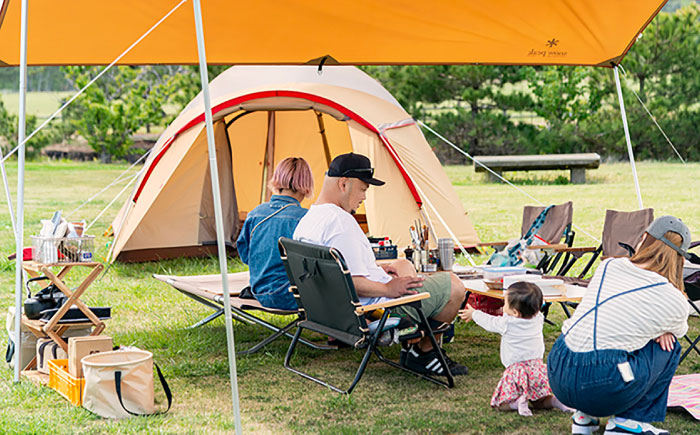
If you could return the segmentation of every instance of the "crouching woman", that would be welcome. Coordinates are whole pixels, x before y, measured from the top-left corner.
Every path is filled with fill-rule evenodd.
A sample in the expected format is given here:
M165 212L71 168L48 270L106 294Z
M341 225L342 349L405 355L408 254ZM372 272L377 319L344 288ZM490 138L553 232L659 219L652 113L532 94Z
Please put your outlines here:
M670 216L665 216L655 220L646 230L633 258L616 258L603 261L592 278L587 291L573 316L563 324L562 333L555 343L548 357L548 375L552 390L560 401L578 411L573 415L572 434L589 434L599 428L599 417L612 416L606 426L606 434L668 434L649 423L665 420L669 386L679 361L680 347L676 339L687 332L688 305L684 292L682 277L684 257L690 244L690 231L680 219Z

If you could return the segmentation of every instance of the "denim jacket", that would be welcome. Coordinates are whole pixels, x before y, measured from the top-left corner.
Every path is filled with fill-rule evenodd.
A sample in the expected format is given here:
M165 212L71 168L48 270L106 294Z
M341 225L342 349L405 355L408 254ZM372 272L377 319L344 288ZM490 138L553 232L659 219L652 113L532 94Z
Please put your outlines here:
M272 195L269 202L261 204L248 213L237 241L238 254L243 262L249 265L251 289L256 297L264 306L283 309L296 309L297 306L292 294L288 290L289 282L281 260L278 248L278 239L283 236L291 238L298 223L307 211L296 199L285 195Z

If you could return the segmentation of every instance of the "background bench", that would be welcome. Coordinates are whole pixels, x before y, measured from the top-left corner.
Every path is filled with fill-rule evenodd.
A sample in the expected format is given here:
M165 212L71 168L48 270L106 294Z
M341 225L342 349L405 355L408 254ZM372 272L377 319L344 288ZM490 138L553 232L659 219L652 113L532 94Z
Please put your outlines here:
M474 156L474 159L482 163L500 175L505 171L524 171L539 170L570 169L570 181L574 184L582 184L586 182L585 169L597 169L600 164L600 156L596 153L579 153L577 154L535 155L484 156ZM480 165L474 162L475 172L488 172L490 180L495 181L501 180L489 172Z

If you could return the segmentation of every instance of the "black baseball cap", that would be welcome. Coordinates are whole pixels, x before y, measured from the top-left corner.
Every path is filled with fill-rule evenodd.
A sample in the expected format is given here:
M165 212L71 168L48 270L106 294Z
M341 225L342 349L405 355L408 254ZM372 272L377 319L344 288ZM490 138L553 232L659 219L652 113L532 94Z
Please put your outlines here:
M382 186L386 182L373 178L374 172L374 168L372 168L370 160L364 155L352 153L348 153L336 156L330 164L326 175L330 177L340 177L357 178L369 184L377 186Z

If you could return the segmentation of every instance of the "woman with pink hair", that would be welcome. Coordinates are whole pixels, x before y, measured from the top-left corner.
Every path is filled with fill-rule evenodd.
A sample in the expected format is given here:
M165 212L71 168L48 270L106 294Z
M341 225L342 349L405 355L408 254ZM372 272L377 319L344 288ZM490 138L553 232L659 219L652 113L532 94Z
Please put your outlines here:
M261 204L248 213L237 241L237 247L240 259L250 267L250 287L255 298L264 306L271 308L293 310L298 308L293 296L288 290L289 282L278 251L277 242L280 237L291 238L299 221L306 213L307 209L301 207L300 201L313 195L314 184L310 166L302 157L288 157L278 164L268 186L273 193L269 202Z

